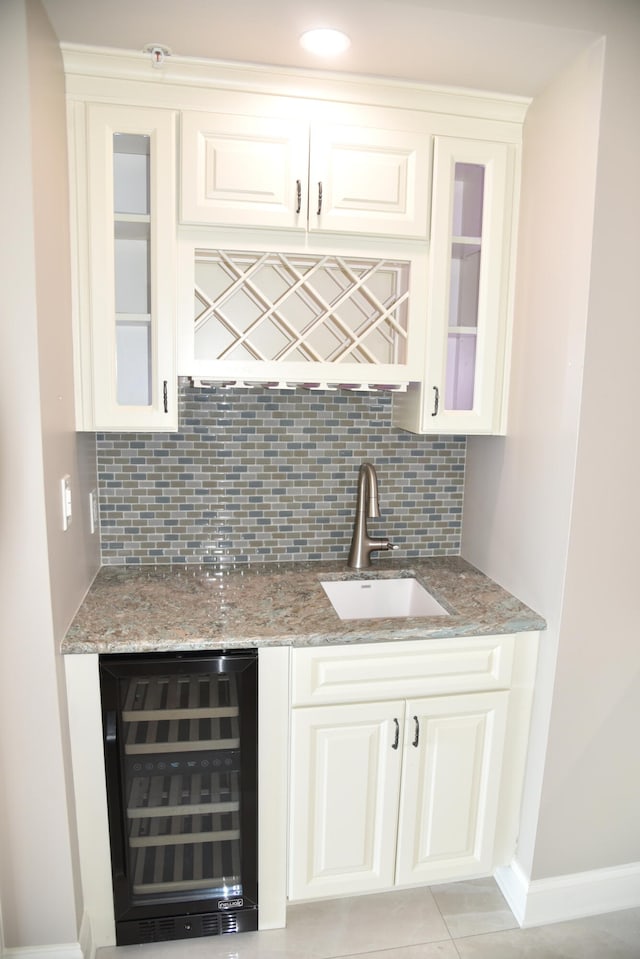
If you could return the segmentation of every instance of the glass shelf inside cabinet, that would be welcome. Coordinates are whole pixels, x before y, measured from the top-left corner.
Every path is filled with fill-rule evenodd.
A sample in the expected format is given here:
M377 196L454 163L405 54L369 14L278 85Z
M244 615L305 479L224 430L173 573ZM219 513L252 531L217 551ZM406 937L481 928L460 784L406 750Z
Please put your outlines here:
M150 137L146 135L116 133L113 137L114 231L114 255L117 394L117 404L129 406L147 406L151 404L152 380L151 296L150 271L151 247L150 182Z
M445 404L447 409L463 411L473 409L474 402L481 258L482 254L482 232L485 165L459 162L455 164L451 248Z

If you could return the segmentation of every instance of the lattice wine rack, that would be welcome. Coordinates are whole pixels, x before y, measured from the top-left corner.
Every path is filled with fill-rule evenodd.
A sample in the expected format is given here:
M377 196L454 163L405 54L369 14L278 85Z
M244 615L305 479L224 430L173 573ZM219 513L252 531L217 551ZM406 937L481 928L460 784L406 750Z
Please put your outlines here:
M195 249L193 316L195 360L212 362L221 375L256 380L275 377L286 382L288 372L294 371L298 380L314 380L317 376L334 384L359 387L366 379L366 388L380 388L380 379L407 366L409 359L409 299L410 261L307 253L256 252ZM355 376L359 383L344 382Z

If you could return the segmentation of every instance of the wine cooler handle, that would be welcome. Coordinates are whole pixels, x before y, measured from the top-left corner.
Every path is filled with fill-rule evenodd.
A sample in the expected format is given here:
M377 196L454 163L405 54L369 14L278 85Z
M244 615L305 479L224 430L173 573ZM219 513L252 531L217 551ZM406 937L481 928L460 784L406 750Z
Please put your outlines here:
M393 750L397 750L399 746L399 736L400 728L398 719L394 717L395 731L395 737L392 746Z
M414 739L412 743L413 747L417 748L419 743L420 727L418 717L414 715L413 719L415 724L415 732Z
M117 714L115 710L108 710L105 715L104 724L105 746L105 756L109 769L108 780L110 777L112 782L118 782L120 777L119 767ZM124 876L126 858L124 846L124 833L122 843L111 841L111 853L114 876Z
M113 745L117 744L117 718L115 710L111 710L106 713L105 730L105 740L108 745Z

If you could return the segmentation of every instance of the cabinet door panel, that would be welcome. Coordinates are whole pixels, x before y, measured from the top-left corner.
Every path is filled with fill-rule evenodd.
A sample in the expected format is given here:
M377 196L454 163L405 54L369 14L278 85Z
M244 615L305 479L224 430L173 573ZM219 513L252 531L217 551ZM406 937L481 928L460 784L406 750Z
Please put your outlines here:
M515 148L507 143L439 137L435 137L429 277L428 325L425 368L422 382L411 386L407 394L394 398L394 421L397 426L419 433L503 433L505 424L513 255L512 237L515 214Z
M91 401L83 397L83 428L103 430L171 430L177 428L177 385L175 371L175 268L176 264L174 186L175 118L172 111L89 103L86 113L86 203L88 262L83 300L91 305L87 315L80 316L78 346L89 369L82 376L83 391L90 384Z
M399 702L312 708L294 710L292 725L292 791L289 895L291 899L305 899L388 888L393 884L397 811L402 750L401 731L403 726L404 704Z
M182 116L181 218L182 222L260 227L306 229L306 197L308 158L308 129L306 124L288 118L231 115L212 113L185 112Z
M408 702L407 712L396 882L400 884L456 878L490 871L500 777L508 692L495 692Z
M311 137L309 203L309 229L330 231L427 238L430 136L425 133L371 129L337 125L319 125L312 128Z

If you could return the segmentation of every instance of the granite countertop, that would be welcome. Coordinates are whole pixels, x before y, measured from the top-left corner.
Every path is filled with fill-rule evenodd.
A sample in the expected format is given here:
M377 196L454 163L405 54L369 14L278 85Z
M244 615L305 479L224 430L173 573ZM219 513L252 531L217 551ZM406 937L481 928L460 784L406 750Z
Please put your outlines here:
M220 568L205 565L103 566L61 644L62 653L108 653L224 649L282 645L301 646L498 634L545 629L542 618L458 556L398 561L383 559L367 571L355 572L341 562L239 565ZM406 575L412 573L451 615L367 620L340 620L320 585L322 580Z

